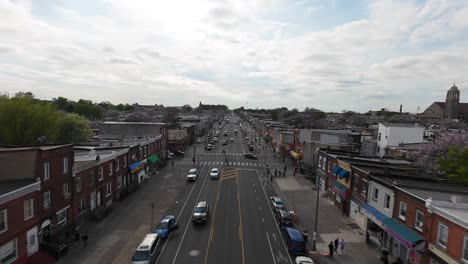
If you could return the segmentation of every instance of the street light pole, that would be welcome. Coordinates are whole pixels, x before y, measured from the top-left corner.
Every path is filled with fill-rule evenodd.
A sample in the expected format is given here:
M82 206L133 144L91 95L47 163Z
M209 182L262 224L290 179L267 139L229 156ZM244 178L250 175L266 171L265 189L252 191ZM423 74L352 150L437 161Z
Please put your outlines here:
M154 202L152 202L151 205L151 217L150 232L154 231L152 230L153 228L153 214L154 206Z
M316 251L316 241L318 224L318 220L319 204L320 183L319 182L319 174L317 173L316 183L317 189L316 206L315 223L314 227L313 242L313 251Z

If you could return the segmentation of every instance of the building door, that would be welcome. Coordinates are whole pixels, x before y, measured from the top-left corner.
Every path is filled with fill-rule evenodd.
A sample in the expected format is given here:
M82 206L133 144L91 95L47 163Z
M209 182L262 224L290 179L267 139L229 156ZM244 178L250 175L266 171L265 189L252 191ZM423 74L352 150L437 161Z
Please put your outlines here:
M93 211L95 210L96 206L96 192L92 192L90 196L90 210Z
M98 208L101 204L101 193L100 189L97 193L97 206Z
M31 229L27 231L26 235L27 243L27 253L28 257L32 255L38 251L39 250L38 235L38 230L37 226L36 226Z
M404 245L400 245L400 257L403 262L404 263L406 264L407 262L408 254L408 250Z

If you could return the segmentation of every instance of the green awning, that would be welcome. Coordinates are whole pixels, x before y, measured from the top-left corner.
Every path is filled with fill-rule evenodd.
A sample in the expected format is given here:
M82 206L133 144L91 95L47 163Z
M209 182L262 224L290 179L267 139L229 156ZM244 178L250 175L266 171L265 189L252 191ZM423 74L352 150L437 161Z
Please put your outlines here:
M149 156L147 159L148 164L153 164L159 161L159 157L157 155L153 154L154 155Z
M414 245L418 244L419 242L424 241L424 238L420 235L415 232L399 221L393 218L388 218L383 221L384 229L386 231L393 237L410 249L414 247Z

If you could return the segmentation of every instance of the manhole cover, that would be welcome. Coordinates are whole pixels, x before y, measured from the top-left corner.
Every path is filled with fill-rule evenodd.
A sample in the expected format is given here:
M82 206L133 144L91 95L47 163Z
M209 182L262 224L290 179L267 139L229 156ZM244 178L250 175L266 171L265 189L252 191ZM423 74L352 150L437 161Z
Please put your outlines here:
M189 255L194 257L199 255L200 254L200 250L193 250L191 251L190 251Z

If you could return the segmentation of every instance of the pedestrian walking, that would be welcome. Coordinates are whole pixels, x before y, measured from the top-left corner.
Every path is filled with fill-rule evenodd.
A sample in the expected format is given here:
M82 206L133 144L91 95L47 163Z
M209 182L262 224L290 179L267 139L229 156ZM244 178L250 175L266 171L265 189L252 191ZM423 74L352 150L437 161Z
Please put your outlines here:
M334 250L333 241L331 241L328 246L329 250L329 257L332 258L333 258Z
M226 164L228 164L228 161L227 156L225 160Z
M295 166L293 176L296 177L297 170L297 166L296 168Z
M87 233L82 233L81 239L83 240L83 247L86 247L87 245L88 237Z
M337 237L334 242L334 249L335 253L338 253L339 240Z
M275 167L275 169L274 176L277 177L278 171Z
M283 173L286 177L286 171L287 167L285 165L284 167Z
M345 243L344 239L341 239L340 243L339 241L341 253L344 254Z
M173 168L174 166L174 161L172 159L171 164Z
M193 164L194 166L195 164L195 158L194 156L192 160Z
M271 175L270 180L272 183L273 179L273 175Z

